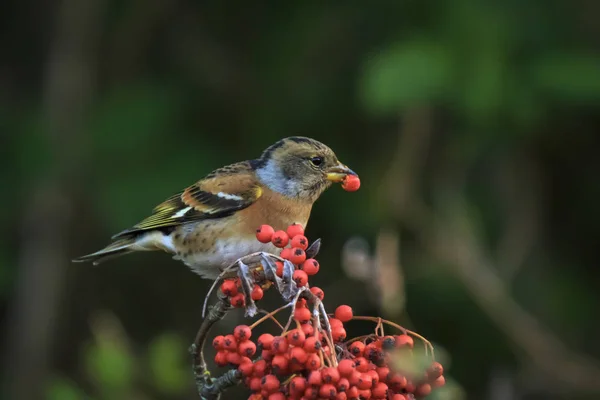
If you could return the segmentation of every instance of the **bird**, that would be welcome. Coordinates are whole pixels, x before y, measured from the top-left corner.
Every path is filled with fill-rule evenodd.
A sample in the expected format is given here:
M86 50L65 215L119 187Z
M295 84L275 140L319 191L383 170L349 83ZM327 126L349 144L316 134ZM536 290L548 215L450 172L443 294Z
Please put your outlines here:
M257 229L264 224L270 225L276 230L285 230L290 224L299 224L306 229L314 202L335 182L342 182L348 175L358 175L339 160L331 148L315 139L299 136L290 136L282 139L267 147L258 158L239 162L216 169L195 183L157 205L149 216L130 228L112 236L112 242L99 251L76 258L73 262L91 262L95 265L116 257L139 251L162 251L168 253L205 279L217 279L222 271L242 257L255 252L273 253L278 249L271 243L261 243L256 238Z

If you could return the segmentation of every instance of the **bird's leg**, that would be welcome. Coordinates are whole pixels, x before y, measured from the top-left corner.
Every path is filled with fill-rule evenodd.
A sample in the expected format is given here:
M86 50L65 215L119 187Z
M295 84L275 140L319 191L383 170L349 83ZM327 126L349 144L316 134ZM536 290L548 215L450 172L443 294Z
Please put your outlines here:
M315 258L317 255L320 249L321 244L321 240L320 238L316 240L305 250L306 256L308 258Z
M237 273L241 283L242 289L243 294L244 292L246 308L245 309L245 316L249 317L253 317L257 312L257 308L253 299L251 295L253 289L256 282L251 271L251 268L240 259L237 263L238 263L238 269Z

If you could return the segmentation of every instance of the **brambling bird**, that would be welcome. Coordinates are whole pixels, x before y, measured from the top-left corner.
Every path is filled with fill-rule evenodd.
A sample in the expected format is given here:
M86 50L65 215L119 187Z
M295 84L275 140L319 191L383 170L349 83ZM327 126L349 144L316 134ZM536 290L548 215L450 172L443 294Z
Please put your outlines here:
M334 182L341 182L349 175L357 174L339 161L334 152L327 146L316 140L304 137L288 137L277 142L266 149L258 159L240 162L217 169L199 181L155 207L151 215L132 227L113 236L113 242L103 249L72 261L78 262L91 261L96 265L111 258L137 251L161 250L172 254L202 277L215 280L223 269L250 253L264 252L273 253L277 248L271 243L262 243L256 240L256 229L263 224L269 224L277 230L283 230L295 222L306 228L314 201Z

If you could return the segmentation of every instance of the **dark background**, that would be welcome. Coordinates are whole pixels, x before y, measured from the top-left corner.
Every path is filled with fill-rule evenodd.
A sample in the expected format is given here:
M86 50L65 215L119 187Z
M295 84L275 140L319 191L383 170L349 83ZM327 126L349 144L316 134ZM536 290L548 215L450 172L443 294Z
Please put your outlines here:
M134 254L97 267L70 263L69 259L101 248L111 235L145 218L155 205L221 165L258 156L265 147L287 135L311 136L326 143L361 176L362 189L352 194L333 186L316 204L306 234L323 239L322 270L313 281L325 290L328 308L350 303L358 314L382 315L417 331L433 341L447 370L448 384L434 399L597 399L600 395L598 240L600 232L599 134L600 122L600 3L592 0L454 1L232 2L177 0L4 0L0 6L0 222L0 314L2 318L3 360L2 399L195 399L187 349L200 322L201 306L209 284L163 253ZM224 331L242 320L239 312L221 326ZM238 390L226 398L245 398ZM275 296L264 308L276 306Z

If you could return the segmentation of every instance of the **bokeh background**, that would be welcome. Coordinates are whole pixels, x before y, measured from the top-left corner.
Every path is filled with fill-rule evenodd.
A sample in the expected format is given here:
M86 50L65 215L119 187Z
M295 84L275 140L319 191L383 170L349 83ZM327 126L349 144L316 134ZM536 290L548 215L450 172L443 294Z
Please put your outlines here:
M306 234L323 239L322 267L314 282L326 291L326 305L351 304L358 314L381 315L412 328L434 341L450 382L434 399L600 399L600 376L598 240L600 236L600 134L600 3L592 0L454 1L236 2L177 0L4 0L0 5L0 185L0 315L2 319L2 399L195 399L187 347L200 323L201 305L209 285L163 253L131 255L97 267L70 263L70 259L105 246L110 235L140 221L156 204L221 165L258 156L270 143L289 135L308 135L326 143L361 176L362 190L352 194L334 186L317 202ZM242 320L239 312L220 326L224 331ZM245 398L243 391L232 391L226 398Z

